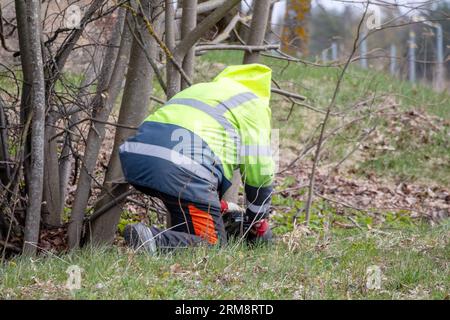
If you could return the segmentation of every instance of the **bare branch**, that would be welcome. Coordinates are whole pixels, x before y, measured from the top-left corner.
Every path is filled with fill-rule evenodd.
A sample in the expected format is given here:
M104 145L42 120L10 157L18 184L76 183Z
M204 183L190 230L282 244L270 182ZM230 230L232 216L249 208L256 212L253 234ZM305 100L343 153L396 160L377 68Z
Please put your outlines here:
M196 47L196 51L198 55L202 53L202 51L223 50L237 50L249 52L253 52L268 51L272 50L279 49L279 45L263 45L259 46L243 45L219 45L215 44L217 45L200 45Z
M198 7L197 14L202 14L214 10L223 5L226 1L227 0L209 0L209 1L198 4ZM176 15L176 19L180 19L183 15L183 9L181 8L177 10Z
M352 51L341 73L335 88L332 99L327 109L327 112L323 121L321 125L321 129L319 138L314 159L313 166L311 171L310 182L307 201L305 207L305 224L308 225L309 224L311 208L314 193L315 181L315 174L321 153L321 149L324 137L326 126L331 115L331 112L334 107L336 103L336 99L340 91L343 78L347 70L358 47L359 36L362 25L366 16L369 5L369 3L367 3L366 7L357 29L357 35L354 42Z
M272 88L271 90L273 93L288 97L300 100L301 101L305 101L306 99L306 97L293 93L283 90L276 88Z

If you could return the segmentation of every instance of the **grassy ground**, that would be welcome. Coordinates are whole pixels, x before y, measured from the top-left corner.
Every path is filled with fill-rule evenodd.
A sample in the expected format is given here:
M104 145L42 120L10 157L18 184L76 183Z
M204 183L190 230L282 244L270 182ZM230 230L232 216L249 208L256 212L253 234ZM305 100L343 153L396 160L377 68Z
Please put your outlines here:
M154 257L128 252L123 248L99 249L87 249L57 258L19 259L11 260L0 271L0 298L109 299L292 299L443 299L450 297L450 223L435 227L419 226L395 230L375 231L341 231L334 230L307 235L299 232L286 236L276 245L251 249L240 246L233 246L221 249L198 248ZM65 288L67 277L66 270L71 265L77 265L82 268L82 289L71 292ZM378 266L381 270L381 288L370 290L366 288L366 272L370 266Z

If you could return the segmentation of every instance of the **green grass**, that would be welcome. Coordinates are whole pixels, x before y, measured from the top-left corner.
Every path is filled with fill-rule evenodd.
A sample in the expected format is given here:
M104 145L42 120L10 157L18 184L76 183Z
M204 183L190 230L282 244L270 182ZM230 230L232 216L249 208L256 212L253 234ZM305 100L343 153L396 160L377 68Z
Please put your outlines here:
M434 227L420 225L400 230L366 232L355 230L345 231L334 229L325 234L316 233L308 236L297 234L286 235L284 241L270 247L247 248L243 246L210 249L204 248L191 249L172 254L164 254L154 257L126 252L124 248L97 249L90 248L59 257L41 257L37 259L20 258L9 261L0 271L0 298L65 299L280 299L439 299L448 298L450 293L450 260L449 223ZM82 267L82 289L72 292L65 288L67 277L66 270L71 265ZM366 271L369 266L378 266L382 272L381 288L372 290L366 288Z

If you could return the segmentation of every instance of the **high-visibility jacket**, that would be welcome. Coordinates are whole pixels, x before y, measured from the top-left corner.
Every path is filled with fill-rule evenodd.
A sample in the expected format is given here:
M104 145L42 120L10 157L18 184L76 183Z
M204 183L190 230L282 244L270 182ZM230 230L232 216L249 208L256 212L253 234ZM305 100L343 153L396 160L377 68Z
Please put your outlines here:
M140 127L137 135L127 140L120 148L120 155L125 178L131 183L150 188L189 201L204 203L220 207L220 198L231 185L233 173L239 167L245 188L248 213L259 217L267 214L270 205L274 172L274 165L271 152L271 111L269 105L271 89L271 69L261 64L229 66L211 82L196 84L176 95L162 107L148 117Z

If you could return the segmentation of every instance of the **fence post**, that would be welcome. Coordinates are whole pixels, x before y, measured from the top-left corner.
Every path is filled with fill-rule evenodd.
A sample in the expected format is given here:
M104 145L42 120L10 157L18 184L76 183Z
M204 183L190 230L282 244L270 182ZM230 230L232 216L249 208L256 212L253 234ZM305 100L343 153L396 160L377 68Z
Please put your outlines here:
M391 44L390 49L390 74L393 76L395 76L397 72L397 49L395 44Z
M417 82L416 81L416 59L415 55L416 45L416 35L414 31L410 31L409 36L409 47L408 51L409 73L409 81L413 83Z
M322 50L321 56L322 62L327 62L328 60L328 49L323 49L325 50Z
M333 61L337 61L338 59L338 46L336 41L333 41L331 46L332 60Z
M435 78L435 82L434 86L436 90L443 90L445 87L445 69L444 58L443 37L443 33L442 26L439 24L435 24L436 30L436 63Z
M360 63L362 68L366 69L368 68L367 57L366 59L367 53L367 33L365 29L361 31L360 53Z

